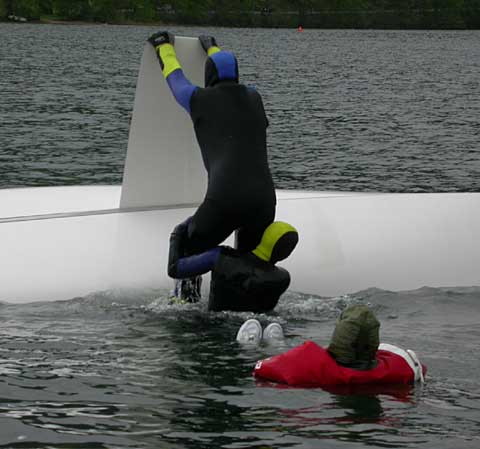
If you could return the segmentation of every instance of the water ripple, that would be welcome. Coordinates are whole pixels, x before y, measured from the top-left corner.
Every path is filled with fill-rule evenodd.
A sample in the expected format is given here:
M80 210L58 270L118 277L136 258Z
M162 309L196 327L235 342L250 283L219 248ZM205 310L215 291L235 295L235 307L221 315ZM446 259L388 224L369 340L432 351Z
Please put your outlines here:
M256 86L263 96L270 122L269 143L272 173L279 188L403 192L480 191L479 125L480 97L478 31L458 32L323 30L308 30L302 33L291 30L216 29L215 34L224 47L237 51L243 81ZM151 27L20 25L0 23L0 85L2 90L0 148L0 187L91 184L117 184L121 182L138 68L145 38L155 29ZM197 35L211 30L175 27L171 31L185 35Z

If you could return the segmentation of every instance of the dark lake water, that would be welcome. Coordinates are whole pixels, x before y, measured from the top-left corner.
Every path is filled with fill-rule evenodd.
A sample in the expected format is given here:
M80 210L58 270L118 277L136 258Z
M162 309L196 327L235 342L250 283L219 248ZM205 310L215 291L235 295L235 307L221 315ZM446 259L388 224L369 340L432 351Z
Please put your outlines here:
M478 448L480 444L480 387L478 354L480 350L480 288L446 289L424 288L413 292L393 293L374 289L339 298L322 298L290 293L285 296L273 314L257 316L264 325L272 321L280 322L285 330L286 340L270 346L242 347L235 340L237 329L250 313L207 313L205 300L198 305L168 306L165 292L106 292L58 303L0 306L0 448L279 448ZM257 384L250 374L256 361L312 339L323 345L328 345L338 311L352 302L369 303L381 321L381 340L416 350L429 370L426 384L413 388L387 387L338 393L317 389L282 389Z
M107 291L54 303L22 305L0 304L0 448L112 448L229 448L478 448L480 444L480 288L425 289L396 293L373 289L339 298L323 298L288 292L273 314L256 316L264 325L275 320L284 326L286 338L283 343L246 348L234 341L237 328L251 314L207 313L205 301L191 306L170 306L165 291ZM291 188L395 191L399 192L480 191L480 32L320 31L173 28L177 34L193 35L213 31L220 44L237 52L243 81L256 85L263 96L270 121L269 137L271 166L278 187ZM16 25L0 23L0 187L78 184L111 184L121 181L137 73L144 40L155 29L148 27ZM381 341L414 349L429 368L426 385L409 388L364 389L341 393L316 389L281 389L256 383L250 374L256 361L312 339L324 346L328 343L338 314L349 302L369 303L382 322Z
M332 190L405 191L480 191L480 31L403 31L307 30L302 33L292 30L273 30L172 28L174 33L193 36L206 32L215 34L220 45L237 53L242 81L255 85L263 96L270 122L269 137L271 167L278 187ZM137 73L144 41L156 29L149 27L21 25L0 24L0 187L75 184L104 184L121 183Z

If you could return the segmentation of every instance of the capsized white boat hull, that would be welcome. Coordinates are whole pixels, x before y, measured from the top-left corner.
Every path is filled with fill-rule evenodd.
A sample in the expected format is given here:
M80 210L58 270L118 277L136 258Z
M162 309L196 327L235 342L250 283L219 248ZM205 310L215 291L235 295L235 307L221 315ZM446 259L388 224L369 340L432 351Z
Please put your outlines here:
M277 219L290 222L299 229L300 241L292 256L281 264L290 271L292 278L291 290L328 296L345 294L371 287L393 290L415 289L424 286L463 286L480 285L480 240L477 233L480 228L480 193L420 194L391 194L278 191ZM169 234L174 226L194 212L195 208L183 206L153 207L120 210L118 206L121 186L102 187L66 187L0 190L0 301L19 302L67 299L97 291L118 288L170 288L172 283L166 274Z

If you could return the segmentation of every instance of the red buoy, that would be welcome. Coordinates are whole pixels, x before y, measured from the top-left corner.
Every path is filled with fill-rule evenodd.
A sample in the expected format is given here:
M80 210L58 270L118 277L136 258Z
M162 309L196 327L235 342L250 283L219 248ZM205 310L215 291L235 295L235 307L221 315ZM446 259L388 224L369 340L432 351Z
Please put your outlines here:
M299 33L300 32L303 32L303 27L300 25L298 28Z

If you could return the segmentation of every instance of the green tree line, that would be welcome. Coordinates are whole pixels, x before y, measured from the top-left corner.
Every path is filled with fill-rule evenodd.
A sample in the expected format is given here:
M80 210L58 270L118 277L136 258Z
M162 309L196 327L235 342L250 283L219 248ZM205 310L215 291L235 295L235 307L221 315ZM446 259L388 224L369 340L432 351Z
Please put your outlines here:
M168 1L162 0L0 0L0 17L19 16L30 19L53 18L67 20L120 23L125 22L155 22L235 26L256 26L289 27L301 25L305 27L410 28L480 28L480 0L172 0Z

